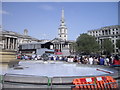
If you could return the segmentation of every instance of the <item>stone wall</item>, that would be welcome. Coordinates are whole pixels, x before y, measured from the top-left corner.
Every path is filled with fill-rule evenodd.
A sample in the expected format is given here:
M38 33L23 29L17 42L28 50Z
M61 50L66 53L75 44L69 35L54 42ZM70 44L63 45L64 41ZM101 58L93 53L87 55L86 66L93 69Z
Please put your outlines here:
M8 50L3 50L1 51L0 52L0 64L5 65L3 66L8 66L9 64L10 67L15 65L18 64L19 60L16 59L17 52L16 51Z

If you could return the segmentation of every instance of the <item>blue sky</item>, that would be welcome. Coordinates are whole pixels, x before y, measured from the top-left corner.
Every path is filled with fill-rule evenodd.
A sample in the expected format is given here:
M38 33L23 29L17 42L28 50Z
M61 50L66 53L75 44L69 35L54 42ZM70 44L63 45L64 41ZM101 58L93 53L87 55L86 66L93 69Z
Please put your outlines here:
M66 25L68 29L68 40L76 40L76 39L81 33L85 33L89 30L97 29L105 26L114 25L118 25L118 2L3 2L2 5L2 21L3 29L17 32L21 34L23 34L24 29L28 29L29 32L28 33L29 35L39 39L50 39L50 40L58 36L58 29L60 24L61 14L61 9L64 8L65 12L65 19Z

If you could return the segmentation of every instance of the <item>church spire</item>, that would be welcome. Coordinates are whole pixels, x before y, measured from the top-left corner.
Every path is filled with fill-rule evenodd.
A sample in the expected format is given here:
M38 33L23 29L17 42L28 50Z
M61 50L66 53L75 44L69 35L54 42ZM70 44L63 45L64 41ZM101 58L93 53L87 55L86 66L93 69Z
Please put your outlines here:
M61 21L64 22L64 9L62 7L62 17Z
M64 15L64 9L62 7L62 11L61 22L61 26L65 26L65 22Z
M58 37L62 39L63 40L67 40L67 28L65 24L64 13L64 9L62 9L62 13L61 22L59 30Z

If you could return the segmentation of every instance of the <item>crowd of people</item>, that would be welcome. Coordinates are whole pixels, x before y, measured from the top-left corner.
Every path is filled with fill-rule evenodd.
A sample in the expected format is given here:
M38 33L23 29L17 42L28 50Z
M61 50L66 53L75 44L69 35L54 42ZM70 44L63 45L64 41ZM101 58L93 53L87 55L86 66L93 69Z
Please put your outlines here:
M52 60L56 61L57 60L69 62L75 62L79 64L84 64L99 65L109 65L107 66L114 65L120 65L120 57L118 55L112 56L107 56L103 55L99 56L90 56L86 55L78 56L52 56L42 55L44 56L36 55L29 56L27 55L22 55L20 59L29 60Z
M80 59L75 59L78 63L85 64L98 65L109 65L107 66L114 65L120 65L120 57L119 59L118 55L112 56L106 56L102 55L100 56L85 56L77 57Z

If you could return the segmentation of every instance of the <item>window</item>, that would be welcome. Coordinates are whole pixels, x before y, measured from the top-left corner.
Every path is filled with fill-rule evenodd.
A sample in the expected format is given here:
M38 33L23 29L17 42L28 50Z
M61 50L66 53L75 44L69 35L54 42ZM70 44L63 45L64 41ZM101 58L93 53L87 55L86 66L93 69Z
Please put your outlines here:
M109 34L111 34L111 31L109 29Z
M111 41L114 43L114 40Z
M116 53L117 52L120 50L116 49Z
M106 30L105 29L105 34L108 35L108 31Z
M104 31L102 31L102 35L104 35Z

